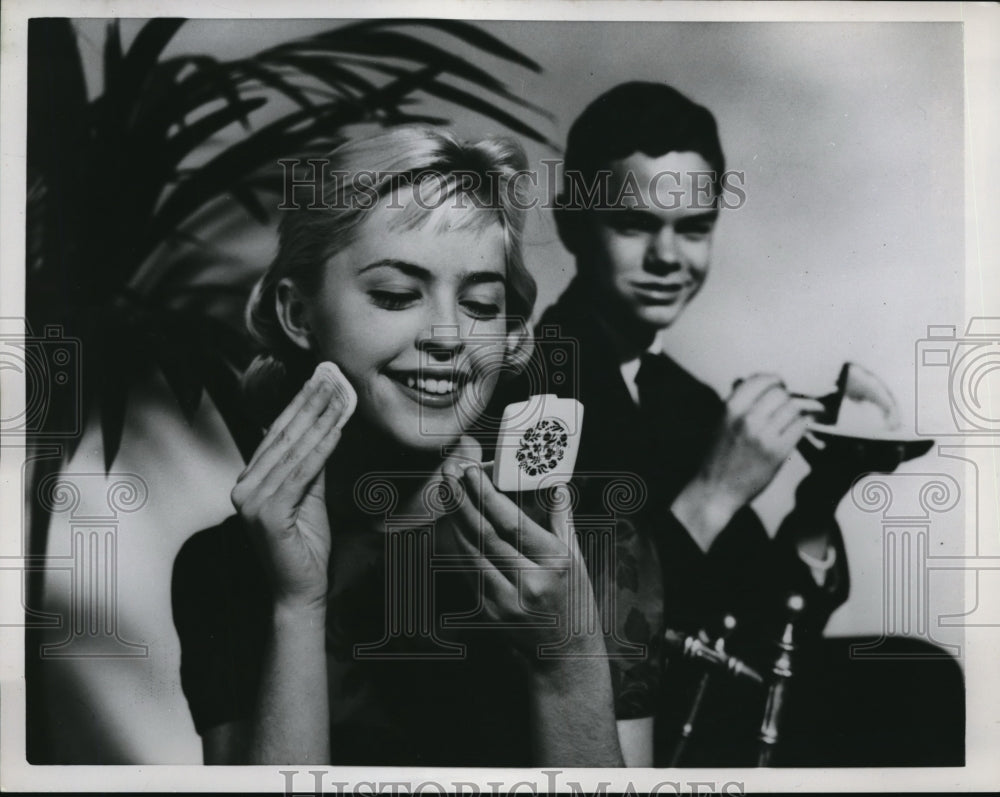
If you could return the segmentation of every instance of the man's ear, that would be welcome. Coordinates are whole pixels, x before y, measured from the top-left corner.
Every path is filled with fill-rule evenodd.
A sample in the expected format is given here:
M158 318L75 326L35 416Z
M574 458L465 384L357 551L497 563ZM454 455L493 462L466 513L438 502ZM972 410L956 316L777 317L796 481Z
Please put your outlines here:
M309 322L307 305L298 288L291 279L285 278L278 282L275 292L276 315L286 335L292 342L303 350L310 351L313 347L312 331Z
M506 355L505 360L506 370L513 375L518 374L525 370L531 359L534 347L534 338L526 320L518 319L511 324L506 337Z

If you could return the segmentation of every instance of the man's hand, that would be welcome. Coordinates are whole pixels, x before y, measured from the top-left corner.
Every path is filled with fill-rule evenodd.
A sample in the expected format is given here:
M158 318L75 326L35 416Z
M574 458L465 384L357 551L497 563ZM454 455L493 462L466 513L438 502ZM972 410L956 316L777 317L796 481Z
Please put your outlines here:
M671 510L705 552L735 513L760 493L772 480L806 430L811 413L822 412L824 408L818 401L790 396L780 378L774 375L756 374L735 385L716 433L714 442L696 477L680 492Z

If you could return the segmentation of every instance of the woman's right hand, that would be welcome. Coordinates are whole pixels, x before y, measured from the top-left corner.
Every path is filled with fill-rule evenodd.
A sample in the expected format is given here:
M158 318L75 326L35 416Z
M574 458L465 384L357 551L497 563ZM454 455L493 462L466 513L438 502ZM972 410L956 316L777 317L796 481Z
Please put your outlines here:
M331 540L325 496L324 466L340 440L341 431L354 409L356 397L348 382L333 363L321 363L315 373L271 427L232 490L231 498L270 574L276 608L325 608L327 592L327 572Z

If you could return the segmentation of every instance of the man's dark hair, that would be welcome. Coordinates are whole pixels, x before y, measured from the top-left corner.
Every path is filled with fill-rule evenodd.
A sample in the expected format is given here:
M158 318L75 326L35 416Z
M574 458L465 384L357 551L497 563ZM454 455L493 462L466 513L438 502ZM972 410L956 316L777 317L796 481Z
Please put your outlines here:
M578 185L592 186L600 171L608 168L611 162L625 158L637 152L656 158L671 152L695 152L702 156L715 173L714 184L717 192L725 161L715 119L708 109L695 103L674 88L664 83L634 81L618 85L591 102L570 128L564 159L564 183L559 205L566 209L557 214L561 238L572 252L575 238L573 218L583 215L574 211L573 197L581 193L570 189L568 179L579 180Z

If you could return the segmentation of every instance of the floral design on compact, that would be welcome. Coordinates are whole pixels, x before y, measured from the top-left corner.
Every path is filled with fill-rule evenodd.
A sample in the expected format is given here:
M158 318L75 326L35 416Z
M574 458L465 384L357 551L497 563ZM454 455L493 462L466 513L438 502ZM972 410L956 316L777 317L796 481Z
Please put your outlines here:
M559 419L547 418L528 428L522 435L516 458L519 469L531 476L535 476L553 471L565 457L568 441L568 429Z

